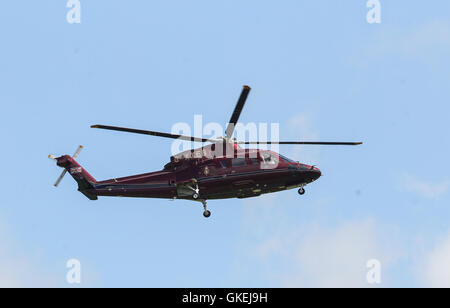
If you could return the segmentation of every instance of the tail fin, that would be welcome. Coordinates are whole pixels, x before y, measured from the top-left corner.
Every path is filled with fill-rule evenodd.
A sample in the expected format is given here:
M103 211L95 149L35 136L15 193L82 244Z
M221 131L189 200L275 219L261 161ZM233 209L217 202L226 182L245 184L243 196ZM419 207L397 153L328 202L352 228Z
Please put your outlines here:
M55 184L56 187L67 171L71 175L78 184L78 190L84 194L87 197L92 200L97 200L97 196L87 191L88 190L94 189L94 185L97 181L82 167L78 164L74 158L69 155L64 155L57 158L49 154L49 158L56 160L58 166L64 168L63 172Z

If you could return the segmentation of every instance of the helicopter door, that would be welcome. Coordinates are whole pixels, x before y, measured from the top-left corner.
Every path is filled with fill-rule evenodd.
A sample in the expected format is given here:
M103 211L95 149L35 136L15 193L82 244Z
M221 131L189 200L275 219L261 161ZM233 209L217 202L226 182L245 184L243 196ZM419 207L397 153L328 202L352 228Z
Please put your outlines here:
M215 170L216 175L221 175L225 176L231 172L231 159L225 158L218 160L216 165L215 166Z
M205 177L213 176L216 175L217 172L216 171L217 167L213 164L208 164L198 168L197 175L198 173L198 178Z

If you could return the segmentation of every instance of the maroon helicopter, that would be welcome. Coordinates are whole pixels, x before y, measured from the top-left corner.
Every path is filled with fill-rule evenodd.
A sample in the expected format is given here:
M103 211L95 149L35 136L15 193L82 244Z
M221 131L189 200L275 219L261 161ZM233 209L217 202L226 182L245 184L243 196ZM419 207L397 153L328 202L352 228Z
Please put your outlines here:
M58 157L49 154L49 158L56 160L58 166L64 168L62 173L53 186L57 186L68 171L78 184L78 190L91 200L97 200L98 196L142 197L147 198L185 199L202 202L204 208L203 217L208 217L212 214L207 208L206 200L210 199L241 198L256 197L262 194L297 188L300 195L304 194L306 185L318 179L321 175L321 171L317 167L299 163L273 151L243 148L238 145L269 144L328 145L358 145L362 142L266 141L251 141L247 142L235 140L232 136L242 110L250 91L250 87L244 86L226 129L224 137L217 139L211 139L120 127L93 124L92 128L120 131L196 142L209 143L203 147L186 151L173 156L161 171L147 173L112 179L102 181L98 181L75 161L83 146L79 147L73 156L65 155Z

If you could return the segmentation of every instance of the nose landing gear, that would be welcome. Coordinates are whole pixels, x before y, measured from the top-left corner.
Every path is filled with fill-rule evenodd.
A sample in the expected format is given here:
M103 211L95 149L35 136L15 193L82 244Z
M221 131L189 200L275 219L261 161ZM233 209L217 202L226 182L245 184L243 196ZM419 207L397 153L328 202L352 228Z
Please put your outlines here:
M301 186L298 190L298 192L301 196L302 195L305 193L305 189L302 187Z

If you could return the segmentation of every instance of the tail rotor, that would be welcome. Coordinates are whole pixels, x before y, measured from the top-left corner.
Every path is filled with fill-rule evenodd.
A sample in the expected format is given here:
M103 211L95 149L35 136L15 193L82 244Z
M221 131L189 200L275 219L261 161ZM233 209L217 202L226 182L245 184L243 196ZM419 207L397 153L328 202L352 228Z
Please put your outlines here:
M67 172L67 169L64 169L61 174L58 178L54 185L56 187L57 187ZM83 146L80 145L77 149L73 156L74 159L76 159L80 153L83 147ZM54 155L50 154L49 156L48 154L48 158L53 160L57 160L57 159Z

